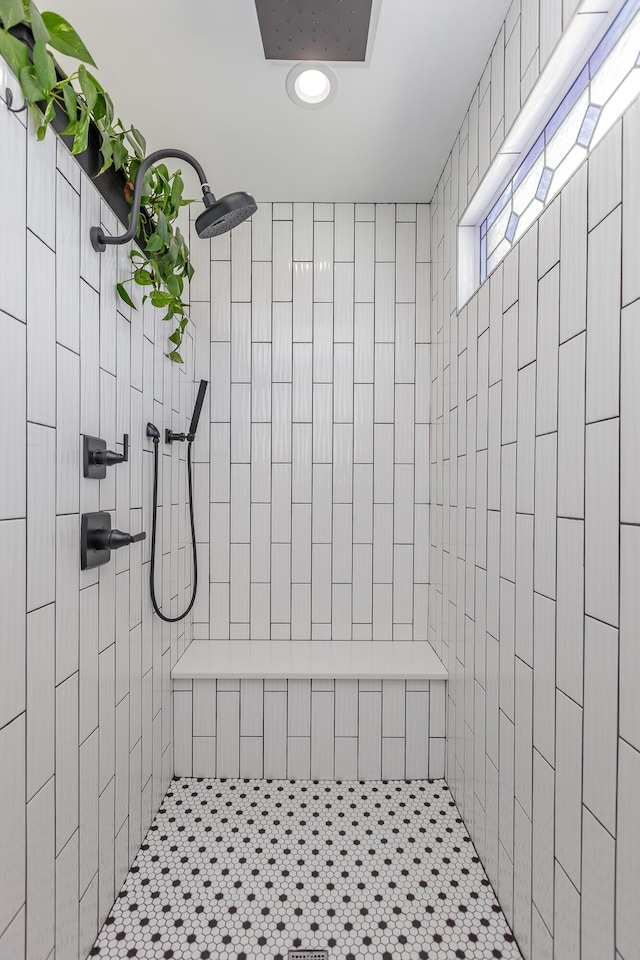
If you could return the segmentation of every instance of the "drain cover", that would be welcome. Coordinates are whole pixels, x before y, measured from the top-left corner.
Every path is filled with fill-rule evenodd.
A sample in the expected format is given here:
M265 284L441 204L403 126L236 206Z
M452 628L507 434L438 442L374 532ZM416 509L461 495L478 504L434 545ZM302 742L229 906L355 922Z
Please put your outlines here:
M318 949L295 949L288 951L288 960L328 960L328 950Z

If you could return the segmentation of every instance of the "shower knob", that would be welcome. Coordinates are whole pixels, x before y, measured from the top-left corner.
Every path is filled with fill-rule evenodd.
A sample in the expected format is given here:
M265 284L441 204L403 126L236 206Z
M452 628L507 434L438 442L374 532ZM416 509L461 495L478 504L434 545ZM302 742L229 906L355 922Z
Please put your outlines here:
M147 535L144 531L134 535L111 527L111 515L107 512L97 512L82 515L81 534L81 568L86 570L109 562L112 551L145 539Z

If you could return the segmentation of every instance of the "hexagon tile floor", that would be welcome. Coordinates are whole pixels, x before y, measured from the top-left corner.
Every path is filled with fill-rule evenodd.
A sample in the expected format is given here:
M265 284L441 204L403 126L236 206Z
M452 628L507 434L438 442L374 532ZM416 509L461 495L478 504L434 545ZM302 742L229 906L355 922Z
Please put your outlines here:
M283 960L292 948L327 948L330 960L377 956L384 960L446 960L450 958L522 960L519 951L444 781L340 782L180 779L174 780L90 955L108 958L199 960L210 958Z

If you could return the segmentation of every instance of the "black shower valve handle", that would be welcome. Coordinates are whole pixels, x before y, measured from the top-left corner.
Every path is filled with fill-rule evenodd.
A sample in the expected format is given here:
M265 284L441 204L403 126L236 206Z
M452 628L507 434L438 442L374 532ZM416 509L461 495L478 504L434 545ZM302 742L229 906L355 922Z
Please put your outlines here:
M125 433L123 436L123 453L121 454L111 450L96 450L92 453L91 458L92 462L97 465L110 466L129 461L129 435Z
M129 434L123 434L123 454L107 449L106 442L100 438L84 435L83 440L83 474L85 478L96 479L105 479L107 468L122 463L129 462Z
M103 549L115 550L146 539L146 532L143 531L135 535L115 529L95 531L92 539L94 548Z
M81 569L87 569L97 567L109 562L112 551L146 539L146 532L134 534L111 528L111 514L106 511L82 514L81 523L80 550L81 554Z

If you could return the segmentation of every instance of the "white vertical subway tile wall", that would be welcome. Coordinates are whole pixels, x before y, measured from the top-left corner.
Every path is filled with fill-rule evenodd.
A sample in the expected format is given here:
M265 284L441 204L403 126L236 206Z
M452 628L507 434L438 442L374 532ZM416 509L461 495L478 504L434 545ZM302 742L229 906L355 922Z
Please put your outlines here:
M133 312L115 297L115 281L129 276L127 250L111 248L101 257L90 248L89 225L100 222L112 233L117 223L93 185L50 130L41 144L26 114L14 115L0 102L0 265L0 328L4 345L0 362L0 430L3 453L0 494L0 957L15 960L25 957L73 960L86 956L173 776L170 668L191 639L189 620L170 627L153 618L147 585L151 542L138 543L102 568L80 571L80 512L111 510L114 525L128 531L151 530L152 451L142 426L148 420L180 431L193 402L193 348L189 337L184 370L164 358L166 330L152 308ZM190 593L191 572L184 476L184 450L165 448L161 476L159 541L165 607L176 613ZM113 450L125 431L132 437L130 462L112 470L103 482L81 478L81 433L103 437ZM15 84L0 61L0 90Z
M640 940L639 888L640 820L628 811L640 809L640 715L638 711L638 585L640 574L636 508L640 342L637 333L638 307L640 103L637 99L460 312L456 311L456 224L577 5L576 1L514 0L432 199L431 472L429 640L449 670L446 777L525 958L637 958Z
M445 756L446 680L274 680L244 679L230 680L196 679L174 681L174 751L176 777L264 777L270 779L358 780L443 778Z
M195 639L427 639L428 543L430 220L427 204L261 203L252 220L203 245L192 226L192 249L198 244L199 278L192 286L198 374L210 380L210 438L200 436L193 447L201 481L196 528L209 553L209 591L204 564L201 593L194 609Z

